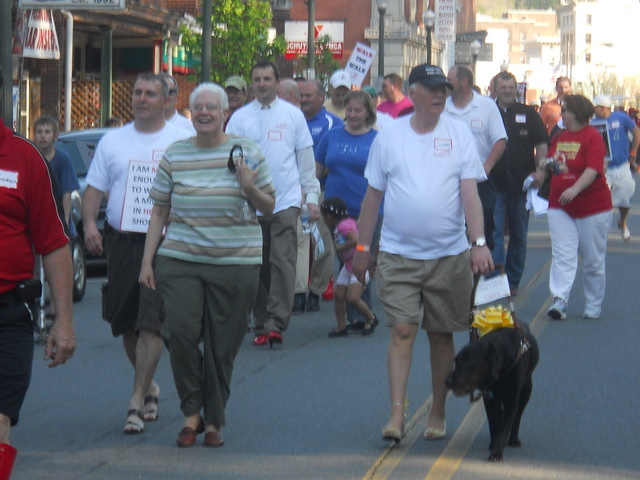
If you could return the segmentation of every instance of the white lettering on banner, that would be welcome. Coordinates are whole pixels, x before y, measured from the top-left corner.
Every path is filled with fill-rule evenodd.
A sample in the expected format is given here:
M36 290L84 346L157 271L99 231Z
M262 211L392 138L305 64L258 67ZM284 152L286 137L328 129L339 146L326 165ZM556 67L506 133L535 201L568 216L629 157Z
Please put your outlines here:
M42 9L31 11L27 23L27 27L22 48L22 55L25 57L45 59L60 59L59 44L55 27L50 10Z
M126 232L146 233L153 205L153 201L149 198L149 194L153 185L158 167L158 161L150 162L131 160L129 166L120 230ZM157 157L155 151L153 157Z

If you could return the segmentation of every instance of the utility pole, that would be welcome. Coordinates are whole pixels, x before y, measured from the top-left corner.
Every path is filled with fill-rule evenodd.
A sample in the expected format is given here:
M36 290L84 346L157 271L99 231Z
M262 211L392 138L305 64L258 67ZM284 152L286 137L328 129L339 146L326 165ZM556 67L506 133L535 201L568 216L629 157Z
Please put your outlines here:
M1 34L0 43L0 66L3 70L4 80L4 84L0 101L1 110L0 115L3 119L6 127L13 128L12 93L12 41L11 43L12 32L11 19L12 5L11 1L6 0L1 2L0 13L0 30Z
M203 0L203 24L201 58L201 82L211 82L211 59L212 49L211 45L212 29L212 0Z
M315 0L308 0L308 40L307 63L307 72L306 77L309 81L315 79Z

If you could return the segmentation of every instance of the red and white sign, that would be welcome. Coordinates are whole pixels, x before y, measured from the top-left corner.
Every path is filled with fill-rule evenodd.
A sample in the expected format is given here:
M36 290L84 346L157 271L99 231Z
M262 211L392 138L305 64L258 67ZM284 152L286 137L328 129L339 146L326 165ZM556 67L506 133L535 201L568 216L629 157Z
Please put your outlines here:
M361 86L364 79L371 66L376 53L372 48L360 42L357 42L355 47L352 52L351 56L345 67L345 71L349 74L354 85Z
M291 60L296 58L301 55L307 55L308 47L308 23L305 21L287 21L285 24L285 36L286 44L285 59ZM325 36L329 36L331 40L328 46L332 53L334 59L342 59L344 50L344 22L317 22L314 27L314 38ZM316 45L316 55L321 53Z
M16 33L14 37L12 53L19 56L42 59L60 59L60 50L55 25L50 10L41 9L39 10L32 10L25 14L18 13L16 20Z

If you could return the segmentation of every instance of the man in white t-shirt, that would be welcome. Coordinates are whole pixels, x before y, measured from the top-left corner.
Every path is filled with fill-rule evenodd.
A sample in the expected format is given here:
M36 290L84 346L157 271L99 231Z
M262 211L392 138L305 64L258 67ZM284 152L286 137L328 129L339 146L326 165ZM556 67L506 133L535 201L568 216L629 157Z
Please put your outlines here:
M167 85L169 90L169 95L167 103L165 105L164 113L166 122L179 127L189 132L193 137L197 134L190 119L183 115L177 112L176 107L179 94L179 90L177 82L174 77L166 73L160 73Z
M297 248L297 224L303 199L303 190L311 222L320 220L319 200L320 186L315 174L315 159L313 153L313 143L305 118L300 110L291 104L276 97L279 75L276 65L271 62L260 62L252 67L251 82L256 100L236 111L227 125L226 132L250 138L259 146L267 161L276 191L276 202L273 215L260 215L259 220L263 233L263 260L260 276L260 285L253 312L255 338L253 342L255 346L281 344L283 340L282 333L288 326L292 311L295 283Z
M441 69L436 66L423 64L414 68L409 77L409 93L416 113L399 118L381 130L372 144L365 173L369 185L363 201L359 221L359 241L353 263L353 270L360 282L364 284L366 272L372 268L370 247L381 202L384 196L384 217L377 261L378 297L384 308L391 333L387 359L391 406L389 422L383 430L384 439L400 441L404 433L404 405L413 344L420 326L427 331L430 348L433 401L424 435L427 440L443 439L445 435L445 403L447 391L444 381L452 369L455 354L453 332L467 329L473 280L472 273L487 273L494 267L484 236L481 204L477 190L477 182L487 180L469 130L462 123L442 116L449 85Z
M130 400L124 432L128 434L143 433L145 421L155 421L158 416L159 387L153 378L163 346L160 331L164 317L162 300L158 292L139 286L138 281L147 227L153 205L147 196L155 176L155 171L164 151L171 143L190 136L189 132L167 123L164 116L164 110L169 98L169 88L161 75L141 74L135 82L132 98L133 122L106 134L99 143L86 178L87 186L82 202L85 243L87 250L94 255L103 255L103 237L96 224L101 203L107 197L106 219L104 230L104 251L107 257L107 288L103 288L103 314L111 326L113 337L122 336L125 351L135 370L133 394Z
M478 94L473 91L474 79L473 71L465 66L459 65L451 68L447 76L447 81L454 87L451 95L447 100L445 108L445 114L464 122L472 133L478 153L483 164L486 175L489 176L490 171L502 156L506 148L507 134L498 107L493 99ZM484 230L489 248L493 251L494 211L496 199L495 190L490 179L478 184L478 191L483 205L484 223Z

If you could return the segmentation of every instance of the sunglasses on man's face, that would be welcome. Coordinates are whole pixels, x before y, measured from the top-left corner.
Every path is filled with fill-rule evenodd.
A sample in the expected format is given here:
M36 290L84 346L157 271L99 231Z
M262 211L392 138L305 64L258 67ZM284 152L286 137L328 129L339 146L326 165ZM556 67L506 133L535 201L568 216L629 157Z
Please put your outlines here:
M230 172L235 174L237 170L236 165L236 161L244 159L243 149L241 145L236 144L231 149L227 166Z

